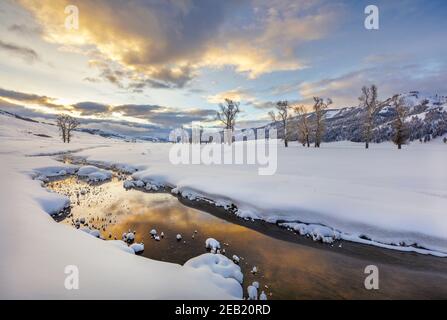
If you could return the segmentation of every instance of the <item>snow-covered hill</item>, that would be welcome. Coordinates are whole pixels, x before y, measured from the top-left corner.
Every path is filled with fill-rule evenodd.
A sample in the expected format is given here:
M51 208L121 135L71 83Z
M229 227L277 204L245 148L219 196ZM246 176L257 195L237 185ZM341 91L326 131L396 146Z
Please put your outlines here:
M410 141L422 139L423 140L429 140L447 133L447 96L422 94L416 91L399 95L405 99L408 110L407 123L410 134ZM363 108L359 107L346 107L346 108L326 110L325 114L326 130L323 137L323 141L328 142L348 140L347 141L359 142L364 141L363 128L363 120L365 117L365 112ZM373 140L375 142L391 141L393 131L391 125L395 117L395 109L390 105L391 97L382 102L382 109L374 119ZM297 140L297 123L298 119L296 117L291 120L289 132L292 140ZM282 137L282 128L280 124L269 124L278 127L278 135ZM309 113L308 116L311 123L314 117L314 113Z

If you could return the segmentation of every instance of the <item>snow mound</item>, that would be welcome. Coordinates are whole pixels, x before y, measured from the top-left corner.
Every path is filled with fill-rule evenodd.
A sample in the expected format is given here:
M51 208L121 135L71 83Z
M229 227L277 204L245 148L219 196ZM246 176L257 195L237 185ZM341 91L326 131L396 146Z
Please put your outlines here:
M123 182L123 186L126 190L131 189L135 187L134 181L130 180L127 180Z
M220 249L220 244L216 239L212 238L208 238L207 240L206 238L205 244L206 248L211 250L215 250Z
M255 286L251 285L247 287L248 299L249 300L257 300L258 298L257 292L257 288Z
M198 269L208 269L214 273L218 274L225 278L230 278L235 280L239 283L243 283L243 275L239 266L226 257L220 254L213 254L207 253L191 259L186 262L185 265L191 267Z
M99 182L107 180L111 178L112 176L112 172L107 170L101 169L94 166L88 165L89 166L84 166L79 169L77 173L78 176L82 178L86 178L89 182Z
M46 178L47 177L52 177L63 176L69 174L74 174L79 167L75 165L56 165L54 166L49 166L38 168L33 170L34 176L37 179L42 180Z
M135 253L139 253L143 251L144 251L144 244L142 243L133 243L130 247Z

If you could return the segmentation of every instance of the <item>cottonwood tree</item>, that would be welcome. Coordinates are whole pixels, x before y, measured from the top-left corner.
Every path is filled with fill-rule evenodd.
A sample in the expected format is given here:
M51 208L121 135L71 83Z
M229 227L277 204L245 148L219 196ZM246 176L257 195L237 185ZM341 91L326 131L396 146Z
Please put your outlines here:
M288 132L287 128L288 124L288 121L290 117L289 110L289 106L287 101L277 101L276 106L277 112L271 111L270 110L269 115L275 123L281 123L283 127L284 135L284 141L285 147L288 147Z
M362 87L361 91L361 95L359 98L361 106L365 109L364 128L364 133L363 131L365 142L365 148L367 149L369 148L369 144L372 138L372 132L374 119L377 113L380 109L380 104L377 99L378 97L378 91L376 86L372 85L371 87L365 87L367 86Z
M77 128L80 124L78 120L70 116L65 114L62 114L57 116L56 123L57 125L61 134L62 140L65 143L70 143L73 132L73 130Z
M231 134L235 127L237 115L238 115L240 111L239 107L240 103L226 98L224 103L219 104L220 109L217 113L217 119L222 122L225 127L227 135L227 141L230 145L232 141Z
M310 147L310 125L308 117L308 115L304 106L294 106L294 111L298 118L298 139L302 144L304 146Z
M65 120L66 115L58 115L56 119L56 124L59 130L63 143L67 142L66 141L66 118Z
M314 97L314 104L313 108L315 116L315 147L318 148L320 147L321 141L325 128L325 121L324 117L325 111L328 107L328 106L332 104L332 100L329 98L325 100L322 98L318 97Z
M392 99L391 103L396 113L396 117L392 124L394 132L392 139L394 143L398 146L398 150L402 148L402 145L406 143L409 137L409 133L405 121L407 114L407 109L405 105L405 101L403 97L399 97L399 95L395 95Z

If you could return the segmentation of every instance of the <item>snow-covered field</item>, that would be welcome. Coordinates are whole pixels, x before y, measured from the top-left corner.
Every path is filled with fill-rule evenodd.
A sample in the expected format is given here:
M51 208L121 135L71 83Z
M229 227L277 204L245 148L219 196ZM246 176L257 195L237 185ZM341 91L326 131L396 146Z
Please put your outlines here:
M271 222L285 221L312 224L310 233L317 228L319 239L330 237L389 247L406 251L429 252L418 247L430 249L432 254L443 255L447 252L447 146L439 139L427 144L414 143L399 151L394 145L387 143L372 146L370 150L365 150L363 144L345 142L326 144L320 149L306 148L292 144L288 149L278 145L278 166L276 174L269 176L258 175L257 167L253 165L172 165L169 161L170 144L142 144L122 145L111 148L92 149L81 151L76 155L104 165L123 164L132 165L139 170L132 175L135 180L171 186L185 197L203 197L214 200L218 204L235 204L239 210L235 213L244 218L261 219Z
M321 149L307 149L293 144L287 149L278 144L278 169L274 176L260 176L255 165L172 165L168 157L171 144L143 143L127 143L103 138L83 133L76 133L72 143L63 145L58 139L57 128L0 115L0 169L2 179L0 185L1 212L0 217L0 298L238 298L242 294L239 282L216 273L220 268L207 267L177 265L154 261L130 254L88 234L54 222L48 214L56 211L67 205L67 199L42 189L39 180L49 176L75 172L79 167L58 162L53 159L54 155L74 151L76 156L87 159L88 163L134 171L133 178L152 185L168 185L178 192L190 197L199 196L214 200L219 205L236 204L240 217L277 222L289 222L288 227L313 236L322 241L340 238L410 251L429 253L425 248L438 255L447 255L447 146L438 139L427 144L414 143L400 151L390 144L372 145L370 150L365 150L361 144L342 142L322 145ZM65 290L64 285L64 269L67 264L80 266L80 290ZM99 176L107 179L108 173L103 170ZM200 263L213 260L202 258ZM51 136L46 138L35 134Z
M204 299L233 299L242 297L242 288L238 281L207 268L184 267L179 265L156 261L125 252L122 248L65 225L56 223L48 214L59 210L67 204L67 198L48 192L41 186L41 182L32 178L73 172L75 166L62 164L47 156L29 156L37 154L52 154L93 147L118 146L120 143L87 134L77 134L72 144L66 146L58 141L57 128L40 124L31 123L0 115L0 251L2 255L0 261L0 299L7 299ZM65 268L70 265L78 266L79 273L79 290L67 290L64 285L66 277ZM38 137L33 134L46 134L53 138Z

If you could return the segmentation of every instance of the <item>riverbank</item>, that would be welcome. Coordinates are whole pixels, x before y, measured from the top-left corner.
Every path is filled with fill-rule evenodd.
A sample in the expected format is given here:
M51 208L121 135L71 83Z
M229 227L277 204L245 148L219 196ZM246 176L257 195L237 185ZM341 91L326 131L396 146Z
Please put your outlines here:
M244 296L248 297L246 288L254 282L258 282L261 290L271 299L439 299L447 296L447 266L443 258L399 252L340 240L330 244L316 242L309 238L300 236L276 225L258 220L248 221L206 202L188 200L162 191L124 190L123 181L118 179L93 186L73 176L52 182L47 186L52 190L71 197L73 205L70 217L64 222L74 226L74 221L85 220L89 228L98 229L105 241L120 239L123 233L135 232L134 243L144 243L144 251L140 254L146 258L181 264L196 256L207 252L204 241L211 237L218 240L224 255L231 259L233 255L237 255L244 277ZM380 291L369 291L364 288L364 268L369 265L378 265L380 272ZM156 231L159 237L155 239L149 231ZM85 195L75 196L80 190L86 190ZM177 233L183 235L180 242L176 238ZM257 273L251 272L256 265Z

